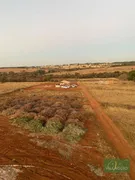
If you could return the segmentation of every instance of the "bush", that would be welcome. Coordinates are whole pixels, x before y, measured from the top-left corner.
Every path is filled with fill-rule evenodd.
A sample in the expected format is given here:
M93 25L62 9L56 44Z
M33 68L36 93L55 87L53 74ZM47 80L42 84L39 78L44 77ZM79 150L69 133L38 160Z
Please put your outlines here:
M48 120L45 127L43 131L48 134L56 134L60 132L63 128L63 124L61 123L59 119L51 118L53 119Z
M135 81L135 69L134 71L130 71L128 75L128 80L132 80Z
M13 123L14 122L18 124L22 124L27 123L32 119L28 117L20 117L18 118L13 119Z
M37 120L31 119L27 117L20 117L22 118L17 118L12 120L13 124L17 124L25 128L26 129L28 129L33 132L41 132L42 128L42 122L41 124L40 120Z
M70 124L69 124L64 128L62 133L65 139L72 143L78 142L82 137L85 133L87 131L85 129L78 125L73 123L72 123Z
M120 75L119 78L121 80L127 80L128 78L128 74L126 73L124 73Z
M58 109L55 114L59 116L60 116L65 122L68 116L68 114L67 110L63 109Z
M68 119L65 124L66 125L70 124L74 124L79 126L83 128L84 127L84 123L81 121L78 120L80 119Z
M46 108L43 110L42 110L40 114L43 116L47 117L50 118L48 117L53 117L55 113L56 109L52 107L48 107Z
M82 103L80 101L76 100L72 102L71 105L72 108L80 109L82 107Z
M90 119L94 119L95 117L95 115L91 112L87 110L78 114L78 119L81 121L85 121Z
M40 120L31 120L28 124L27 129L31 130L33 132L41 132L43 128L42 123L41 124Z

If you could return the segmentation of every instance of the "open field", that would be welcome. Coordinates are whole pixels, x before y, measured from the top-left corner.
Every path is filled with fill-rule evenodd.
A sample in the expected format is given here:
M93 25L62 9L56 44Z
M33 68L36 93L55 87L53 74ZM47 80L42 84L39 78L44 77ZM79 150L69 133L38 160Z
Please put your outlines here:
M50 73L53 74L59 74L57 75L62 74L68 73L71 74L78 73L83 74L96 73L111 72L118 71L122 72L123 71L128 72L134 70L135 70L135 66L134 65L126 66L112 67L108 66L104 67L100 66L102 67L87 67L87 68L80 65L79 68L81 69L77 70L74 70L74 68L78 68L78 66L72 66L74 67L70 66L70 70L71 71L67 71L63 69L66 69L62 66L59 66L59 69L57 66L57 70L61 69L62 67L63 71L59 72ZM28 67L29 68L0 68L0 72L11 72L11 71L16 73L25 72L23 71L28 72L33 72L39 70L39 69L35 67L36 68L32 68ZM41 68L44 69L46 72L49 68L51 69L55 69L55 67L51 66L53 67L49 66L51 67L42 68L44 67ZM68 70L69 70L69 68L67 68Z
M72 74L76 73L85 74L96 73L111 72L119 71L121 72L123 71L128 72L134 70L135 70L135 66L122 66L118 67L105 67L107 68L103 67L95 68L84 69L72 71L73 70L67 71L65 71L53 73L51 73L55 75L55 74L59 75L67 73Z
M20 89L29 87L37 85L42 84L41 82L14 82L10 83L9 82L5 83L0 83L0 95L6 93L14 91Z
M108 83L107 85L106 80L101 79L103 80L95 81L89 81L85 82L85 84L89 89L90 92L103 107L108 115L110 116L113 121L119 128L123 133L125 137L130 143L134 148L135 146L135 99L135 82L123 81L119 81L117 80L110 84Z
M38 68L0 68L0 72L15 72L16 73L25 71L26 72L33 72L38 70Z
M0 168L0 172L6 172L10 170L15 175L14 178L20 180L28 178L32 180L55 179L89 179L96 180L100 179L103 180L118 179L127 180L130 178L125 174L109 174L103 172L103 160L108 157L115 158L119 157L115 149L111 147L106 140L104 132L96 120L93 110L90 108L88 100L83 95L79 88L77 91L64 90L60 91L57 88L57 91L45 89L44 84L33 88L28 88L19 92L14 92L0 97L1 109L0 124L0 153L2 157L0 163L4 167ZM52 117L58 117L63 127L59 124L52 123L50 127L48 123ZM41 114L42 116L42 127L38 125L35 130L35 122L33 125L33 120L37 123L40 118L41 121ZM78 132L81 133L77 139L77 143L73 141ZM85 135L81 136L82 132L81 128L86 129ZM49 135L47 130L41 131L45 128L49 128ZM13 168L10 164L18 165ZM25 119L20 119L23 115ZM9 165L5 168L4 164ZM15 118L19 118L15 122ZM79 126L78 131L76 128ZM85 116L82 116L84 112ZM23 120L23 123L19 121ZM75 124L72 127L71 124ZM50 129L52 133L50 135Z

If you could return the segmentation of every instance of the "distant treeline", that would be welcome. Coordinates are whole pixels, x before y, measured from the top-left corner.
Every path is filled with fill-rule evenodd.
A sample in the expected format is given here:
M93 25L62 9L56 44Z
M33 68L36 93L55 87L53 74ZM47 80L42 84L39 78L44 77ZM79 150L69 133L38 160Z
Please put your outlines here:
M17 68L22 69L37 68L40 68L40 66L30 66L32 67L24 66L19 66L17 67L0 67L0 69L19 69Z
M131 61L127 62L116 62L112 63L111 67L112 65L112 67L123 66L130 66L135 65L135 61Z
M85 74L75 73L73 74L69 73L57 75L49 74L45 74L47 73L43 70L38 70L34 72L21 72L17 73L13 72L1 72L0 75L0 82L33 82L37 82L54 81L58 81L60 79L65 79L72 78L77 79L94 78L117 78L123 74L126 74L128 80L134 80L135 82L135 71L130 71L129 73L125 72L121 72L117 71L113 72L93 73Z
M75 78L79 79L88 78L104 78L119 77L121 73L122 72L116 71L114 72L110 72L96 73L82 74L78 73L72 74L68 73L59 75L54 75L55 78Z
M1 72L0 75L0 82L40 82L44 81L45 77L44 78L45 72L46 71L40 70L36 70L38 71L30 72L24 72L26 71L22 72L17 72L19 73L11 72Z

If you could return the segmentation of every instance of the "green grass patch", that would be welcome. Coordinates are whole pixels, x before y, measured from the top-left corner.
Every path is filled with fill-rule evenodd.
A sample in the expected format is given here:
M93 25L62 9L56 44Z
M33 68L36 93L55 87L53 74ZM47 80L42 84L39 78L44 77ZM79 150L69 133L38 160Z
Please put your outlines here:
M19 125L20 126L33 132L41 132L43 128L42 125L41 121L40 120L36 120L25 117L20 117L22 118L17 118L12 120L12 123L15 124Z
M81 140L81 139L84 135L86 133L86 129L85 129L78 125L73 123L66 125L64 129L63 130L62 134L65 139L72 143L75 143Z
M43 130L45 133L50 134L57 134L62 131L63 127L63 125L60 121L60 120L57 119L55 120L56 119L47 121L46 125Z

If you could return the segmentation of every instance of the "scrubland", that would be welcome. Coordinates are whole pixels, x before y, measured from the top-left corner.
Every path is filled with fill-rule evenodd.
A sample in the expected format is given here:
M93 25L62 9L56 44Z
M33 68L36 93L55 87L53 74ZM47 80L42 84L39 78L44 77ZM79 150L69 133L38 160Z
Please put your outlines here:
M45 134L54 135L59 134L61 137L61 135L67 140L71 142L75 142L80 140L83 135L85 134L86 130L84 126L84 125L86 119L94 115L84 109L83 108L83 100L80 93L72 93L65 95L61 92L53 92L49 91L45 92L44 91L40 92L38 89L37 93L35 90L34 92L30 91L30 93L23 92L14 94L7 97L1 97L0 108L2 115L8 116L12 121L13 123L23 127L26 129L28 129L33 132L41 132Z

